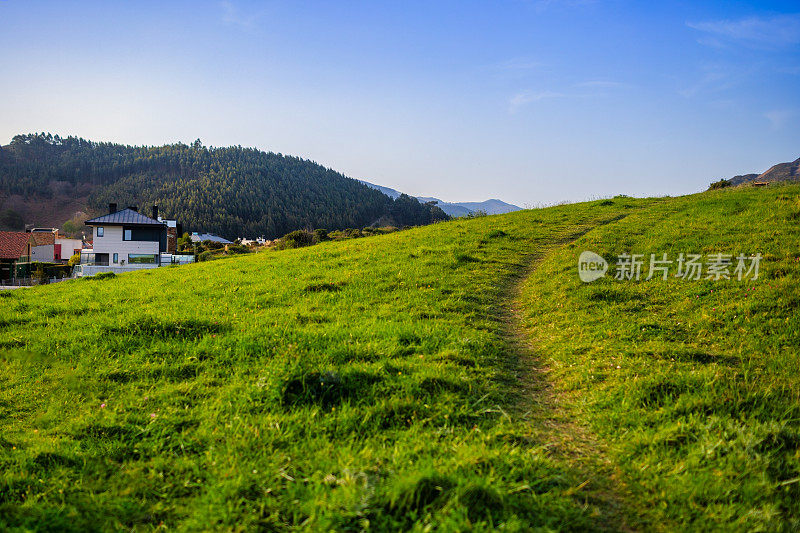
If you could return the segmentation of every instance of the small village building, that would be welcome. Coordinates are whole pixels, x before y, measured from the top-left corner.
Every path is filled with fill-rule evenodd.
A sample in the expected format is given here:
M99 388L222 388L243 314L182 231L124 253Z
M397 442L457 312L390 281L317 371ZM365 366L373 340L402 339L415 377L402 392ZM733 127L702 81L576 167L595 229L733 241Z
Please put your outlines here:
M272 242L263 237L259 237L255 239L239 238L238 240L239 244L246 246L263 246Z
M57 262L67 263L71 257L76 254L80 254L83 247L83 243L81 239L73 239L60 236L56 236L55 241L55 255L54 260Z
M177 243L180 231L180 226L176 220L164 219L158 216L158 220L166 225L167 237L167 252L171 254L177 254Z
M73 255L81 253L81 249L83 249L83 241L80 239L71 239L58 234L58 228L34 228L30 230L36 241L36 245L33 250L31 261L39 261L47 263L66 263ZM53 245L53 252L51 257L49 246Z
M62 263L66 263L74 255L80 253L83 247L83 240L68 238L59 234L58 228L34 228L30 230L34 235L36 242L36 247L33 251L33 256L32 261L36 261ZM51 258L49 249L41 247L53 245L53 253Z
M26 277L29 271L32 251L35 245L33 234L25 232L18 232L0 231L0 281L8 281L13 280L19 277Z
M36 262L53 263L55 256L55 235L50 231L32 231L31 234L34 244L31 250L30 262Z
M134 270L147 269L174 264L183 264L194 261L193 256L178 256L170 251L168 245L169 228L173 227L176 235L177 224L173 221L165 221L158 216L158 207L153 205L153 216L149 217L138 212L138 208L130 207L118 210L116 204L110 204L108 214L86 221L86 225L92 228L92 248L81 250L81 264L76 269L76 275L83 276L92 275L103 272L113 272L120 273Z

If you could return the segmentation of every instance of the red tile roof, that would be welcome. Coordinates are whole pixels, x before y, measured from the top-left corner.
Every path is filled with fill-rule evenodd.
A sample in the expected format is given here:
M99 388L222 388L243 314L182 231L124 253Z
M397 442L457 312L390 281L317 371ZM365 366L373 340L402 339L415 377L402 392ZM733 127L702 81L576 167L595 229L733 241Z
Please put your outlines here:
M27 255L27 245L31 238L32 233L20 232L14 232L0 231L0 259L18 259L22 256Z
M35 246L55 245L55 237L53 233L47 232L33 232L29 234L33 236Z

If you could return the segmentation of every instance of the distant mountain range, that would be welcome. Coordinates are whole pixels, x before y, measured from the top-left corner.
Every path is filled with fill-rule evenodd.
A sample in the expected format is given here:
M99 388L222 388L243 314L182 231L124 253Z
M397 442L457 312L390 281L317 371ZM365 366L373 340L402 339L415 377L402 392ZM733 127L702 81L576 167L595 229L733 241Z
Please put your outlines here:
M501 214L521 210L522 208L512 204L507 203L497 199L492 199L480 202L464 202L458 203L446 202L437 198L431 197L416 197L419 201L424 203L433 202L447 214L452 217L468 216L470 213L483 212L487 214ZM362 180L358 180L362 183L396 199L403 193L391 188L374 184Z
M753 182L764 182L762 183L796 180L800 179L800 157L792 162L780 163L773 166L766 171L760 174L752 174L738 175L724 181L730 186L736 186Z

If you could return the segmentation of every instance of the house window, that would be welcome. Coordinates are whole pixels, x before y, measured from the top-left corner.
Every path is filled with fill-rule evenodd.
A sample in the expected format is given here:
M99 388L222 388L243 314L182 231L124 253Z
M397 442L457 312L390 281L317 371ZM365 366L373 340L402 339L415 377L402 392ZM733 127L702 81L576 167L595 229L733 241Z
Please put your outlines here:
M154 228L147 228L135 227L133 228L123 228L123 240L128 241L136 241L159 242L162 230Z
M109 266L109 254L95 253L82 253L81 256L81 264L89 266Z
M118 263L118 253L114 253L113 256L113 263Z
M128 264L152 264L156 263L156 255L152 254L128 254Z
M97 237L103 237L104 235L104 227L97 227Z

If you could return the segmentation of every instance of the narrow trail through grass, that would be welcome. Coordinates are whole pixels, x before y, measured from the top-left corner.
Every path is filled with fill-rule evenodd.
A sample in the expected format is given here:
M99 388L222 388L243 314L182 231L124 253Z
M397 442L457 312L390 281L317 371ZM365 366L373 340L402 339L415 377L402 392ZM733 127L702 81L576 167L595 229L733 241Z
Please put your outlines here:
M596 228L614 223L626 217L623 215L596 225L586 226L563 232L549 243L524 256L524 261L518 273L510 278L505 293L501 310L502 333L510 348L510 374L515 376L515 402L510 405L509 412L537 430L538 441L560 460L571 462L585 481L573 489L575 493L581 492L599 508L608 528L617 531L634 531L624 510L623 500L629 495L619 471L608 458L600 441L586 426L570 416L562 407L546 367L528 328L524 324L523 288L538 266L554 253L571 244Z
M600 227L542 259L521 286L518 315L546 370L556 398L555 416L565 413L578 424L553 431L559 438L575 427L587 427L602 445L600 457L606 457L618 468L631 496L618 492L634 527L650 531L796 531L800 529L800 388L797 371L800 337L798 292L800 185L788 185L760 190L740 189L676 198L633 213L616 224ZM666 255L672 260L689 253L702 254L706 267L716 253L734 258L730 276L714 280L705 269L698 279L680 279L673 264L668 276L647 278L647 259ZM585 249L605 257L613 271L593 283L582 283L574 273L579 255ZM614 262L620 253L643 254L645 265L640 279L616 279ZM762 256L758 276L738 278L733 271L737 256ZM587 460L578 455L565 461L577 469Z

